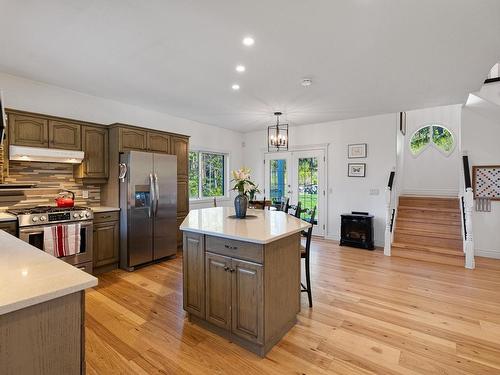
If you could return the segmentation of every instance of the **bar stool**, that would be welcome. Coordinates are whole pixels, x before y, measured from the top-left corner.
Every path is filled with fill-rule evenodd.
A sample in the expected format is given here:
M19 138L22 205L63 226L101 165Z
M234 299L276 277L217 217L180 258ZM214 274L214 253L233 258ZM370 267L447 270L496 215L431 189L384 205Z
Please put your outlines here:
M310 276L310 251L312 236L313 226L311 226L307 231L303 231L302 234L306 239L306 243L305 246L300 245L301 255L301 259L305 259L306 286L301 282L301 292L306 292L308 295L309 307L312 308L312 296ZM310 211L311 213L309 223L312 225L314 224L316 212L316 206Z

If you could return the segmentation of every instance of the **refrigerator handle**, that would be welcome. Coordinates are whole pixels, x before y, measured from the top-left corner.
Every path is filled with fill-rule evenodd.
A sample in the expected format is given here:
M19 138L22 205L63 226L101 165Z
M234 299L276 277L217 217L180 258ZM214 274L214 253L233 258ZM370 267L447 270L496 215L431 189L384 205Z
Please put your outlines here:
M160 197L159 188L158 177L156 173L154 174L155 188L156 198L155 203L155 207L154 212L155 216L157 215L159 202Z
M153 179L153 174L151 173L149 174L150 186L150 202L148 212L148 216L150 217L154 216L154 207L153 209L156 200L155 189Z

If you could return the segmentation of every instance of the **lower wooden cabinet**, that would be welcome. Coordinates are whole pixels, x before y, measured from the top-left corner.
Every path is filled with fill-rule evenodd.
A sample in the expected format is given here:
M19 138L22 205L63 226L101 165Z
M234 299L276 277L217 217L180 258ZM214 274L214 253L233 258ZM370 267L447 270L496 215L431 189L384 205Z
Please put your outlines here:
M263 274L261 265L207 252L206 257L206 320L215 325L228 330L232 333L252 342L263 343L263 301L262 297L263 291Z
M183 255L183 306L185 310L191 314L199 317L205 319L205 284L204 259L205 255L204 250L204 235L189 233L184 234Z
M119 222L116 213L95 213L94 216L93 241L93 265L94 273L100 273L117 267L119 262Z

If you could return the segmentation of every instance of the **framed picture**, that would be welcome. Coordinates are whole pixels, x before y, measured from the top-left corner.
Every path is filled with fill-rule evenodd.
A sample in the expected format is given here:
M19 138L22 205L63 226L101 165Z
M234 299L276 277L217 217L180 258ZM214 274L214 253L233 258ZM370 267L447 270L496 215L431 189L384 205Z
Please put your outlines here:
M406 135L406 112L400 112L399 115L399 129L402 134L402 135Z
M348 177L365 177L366 173L366 164L364 163L348 163Z
M367 145L368 144L365 143L361 144L349 144L348 147L348 157L349 159L358 158L366 158L367 156Z
M488 198L492 200L500 200L500 165L491 165L487 166L473 166L472 170L473 174L473 178L472 187L474 194L474 198Z

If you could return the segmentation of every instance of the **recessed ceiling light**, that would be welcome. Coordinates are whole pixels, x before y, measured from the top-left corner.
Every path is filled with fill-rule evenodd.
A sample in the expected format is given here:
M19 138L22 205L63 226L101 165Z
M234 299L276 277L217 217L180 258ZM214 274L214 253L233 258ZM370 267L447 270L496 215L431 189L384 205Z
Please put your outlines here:
M245 46L250 46L254 45L255 41L252 37L245 37L242 42Z
M246 69L244 65L237 65L236 67L236 71L240 73L245 72Z
M234 84L230 87L235 91L236 91L240 89L240 88L239 84Z

